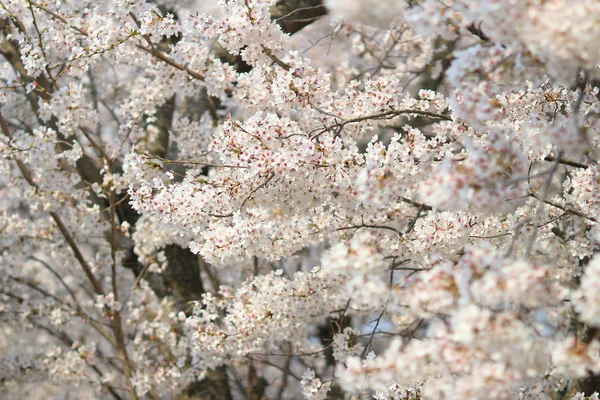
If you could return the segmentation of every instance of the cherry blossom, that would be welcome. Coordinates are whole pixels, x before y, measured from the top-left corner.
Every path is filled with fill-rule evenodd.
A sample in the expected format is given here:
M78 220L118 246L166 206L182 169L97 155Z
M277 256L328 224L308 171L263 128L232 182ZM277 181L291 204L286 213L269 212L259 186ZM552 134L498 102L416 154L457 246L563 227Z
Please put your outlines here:
M599 3L595 1L422 0L405 1L357 0L74 1L0 0L0 390L6 398L175 399L495 399L598 400L600 368L600 206L598 161L600 140Z

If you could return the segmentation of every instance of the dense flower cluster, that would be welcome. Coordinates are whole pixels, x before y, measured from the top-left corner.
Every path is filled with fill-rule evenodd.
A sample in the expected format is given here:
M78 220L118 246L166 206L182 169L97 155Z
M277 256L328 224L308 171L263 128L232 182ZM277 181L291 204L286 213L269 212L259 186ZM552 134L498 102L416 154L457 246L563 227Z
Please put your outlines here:
M600 154L600 4L596 1L432 0L400 1L366 0L73 1L0 0L0 391L8 398L212 399L493 399L598 400L600 370L600 174L597 166Z

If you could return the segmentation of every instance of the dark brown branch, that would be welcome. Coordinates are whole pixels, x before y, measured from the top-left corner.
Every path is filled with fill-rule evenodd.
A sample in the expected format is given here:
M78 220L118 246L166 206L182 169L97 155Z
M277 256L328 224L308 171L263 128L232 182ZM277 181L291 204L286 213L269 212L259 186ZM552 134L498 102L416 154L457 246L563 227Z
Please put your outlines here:
M340 130L346 125L371 120L382 120L391 119L401 115L414 115L426 117L442 121L452 121L451 117L447 115L419 110L403 109L398 110L391 110L359 117L352 118L340 121L323 128L318 132L312 135L309 139L314 139L324 133L336 128Z
M562 158L557 163L577 168L586 169L588 168L588 165L570 160ZM543 161L555 162L556 158L552 156L546 156Z
M593 222L597 222L597 218L590 217L576 210L571 209L561 205L561 204L555 202L544 198L534 193L530 193L529 196L534 198L546 204L551 206L562 210L570 214L575 215Z
M377 225L362 224L358 225L350 226L346 227L342 227L335 230L337 231L348 230L352 229L357 230L364 228L377 229L389 230L395 233L399 236L401 237L403 236L402 232L401 232L396 229L395 228L383 225Z

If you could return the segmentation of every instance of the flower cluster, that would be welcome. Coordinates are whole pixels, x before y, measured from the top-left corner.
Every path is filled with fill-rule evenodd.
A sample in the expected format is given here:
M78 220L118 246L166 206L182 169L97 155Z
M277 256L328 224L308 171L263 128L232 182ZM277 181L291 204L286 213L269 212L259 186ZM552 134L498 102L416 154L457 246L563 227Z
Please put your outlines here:
M482 0L478 1L288 0L149 1L109 0L98 2L7 0L0 3L0 387L6 398L167 399L171 398L274 399L376 398L389 400L534 399L598 399L600 368L600 196L598 164L600 145L599 3L594 0Z

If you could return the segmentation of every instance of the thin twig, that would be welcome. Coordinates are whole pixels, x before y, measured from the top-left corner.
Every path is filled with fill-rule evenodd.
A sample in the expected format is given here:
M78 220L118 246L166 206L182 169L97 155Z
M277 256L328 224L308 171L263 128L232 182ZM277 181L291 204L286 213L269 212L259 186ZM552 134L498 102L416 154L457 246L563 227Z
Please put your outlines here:
M569 208L565 207L558 203L550 200L545 199L542 197L534 193L530 193L529 196L534 198L546 204L562 210L568 213L575 215L593 222L597 222L596 218L588 216L576 210Z
M544 202L546 198L553 176L556 171L560 161L562 154L560 151L552 165L547 177L541 189L541 194L542 202ZM535 242L537 235L537 228L534 227L533 231L530 238L526 251L526 258L529 258L531 252ZM535 221L539 220L543 207L538 206L535 217Z

